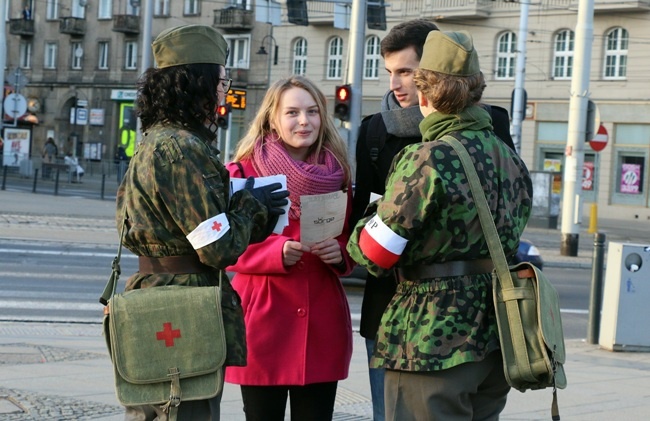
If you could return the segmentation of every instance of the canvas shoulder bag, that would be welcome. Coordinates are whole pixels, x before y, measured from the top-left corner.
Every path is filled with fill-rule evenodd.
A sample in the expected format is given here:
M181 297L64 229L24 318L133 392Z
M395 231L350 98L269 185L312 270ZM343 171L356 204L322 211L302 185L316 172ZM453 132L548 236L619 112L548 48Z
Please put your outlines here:
M448 135L443 138L457 153L464 168L478 211L480 221L495 268L493 275L493 295L505 376L510 386L522 392L553 387L553 398L551 410L553 420L560 420L556 388L566 388L567 382L563 366L566 356L563 331L557 291L543 273L531 263L525 262L509 267L481 184L470 156L463 144L453 135Z
M133 290L119 294L115 293L120 273L120 260L125 228L124 222L120 236L120 246L112 265L112 274L99 301L106 306L103 323L104 335L114 368L116 394L120 403L126 406L147 405L160 405L169 416L169 420L175 420L178 406L184 401L209 399L220 393L223 385L223 366L226 355L225 337L221 308L221 285L214 287L164 286Z

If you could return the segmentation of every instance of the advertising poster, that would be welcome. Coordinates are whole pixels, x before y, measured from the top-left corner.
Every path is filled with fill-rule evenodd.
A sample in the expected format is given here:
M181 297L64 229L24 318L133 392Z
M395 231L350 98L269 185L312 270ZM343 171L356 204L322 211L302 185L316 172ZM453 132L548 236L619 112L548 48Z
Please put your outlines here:
M588 191L592 191L594 187L594 162L583 162L583 167L582 190Z
M627 164L622 164L620 186L620 192L628 194L639 194L641 169L639 164Z
M3 166L20 167L20 162L24 159L28 159L30 150L31 134L30 130L25 129L5 128L4 133L3 160Z

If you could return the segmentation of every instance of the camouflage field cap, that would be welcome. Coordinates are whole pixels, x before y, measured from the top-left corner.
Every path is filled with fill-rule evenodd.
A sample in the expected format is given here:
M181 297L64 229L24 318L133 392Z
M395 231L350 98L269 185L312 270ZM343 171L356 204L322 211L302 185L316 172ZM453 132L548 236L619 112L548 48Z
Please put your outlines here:
M480 68L478 54L474 48L471 35L466 31L449 32L437 31L431 31L428 35L424 46L421 60L419 66L420 68L454 76L472 76L480 73Z
M205 63L225 65L228 53L228 44L220 33L210 26L193 24L180 26L168 29L158 35L152 44L153 55L158 68L164 68L181 65Z

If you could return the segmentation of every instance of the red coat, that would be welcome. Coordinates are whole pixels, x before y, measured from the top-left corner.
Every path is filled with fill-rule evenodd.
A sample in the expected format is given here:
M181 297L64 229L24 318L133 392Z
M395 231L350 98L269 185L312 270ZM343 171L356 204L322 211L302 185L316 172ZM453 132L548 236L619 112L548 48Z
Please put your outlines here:
M347 378L352 352L352 335L350 313L346 296L339 277L350 272L354 264L346 250L349 233L347 223L338 239L346 266L345 272L340 272L332 266L324 263L315 255L306 252L295 266L285 268L282 261L282 249L285 242L290 240L299 241L300 229L298 220L291 219L281 235L272 234L264 242L250 245L235 265L231 266L227 270L237 272L231 284L241 297L245 320L248 353L246 367L227 367L225 380L230 383L249 385L300 385L341 380ZM251 164L243 160L242 165L246 176L257 176ZM227 167L233 177L242 177L238 167L231 163ZM352 189L348 189L347 213L351 210Z

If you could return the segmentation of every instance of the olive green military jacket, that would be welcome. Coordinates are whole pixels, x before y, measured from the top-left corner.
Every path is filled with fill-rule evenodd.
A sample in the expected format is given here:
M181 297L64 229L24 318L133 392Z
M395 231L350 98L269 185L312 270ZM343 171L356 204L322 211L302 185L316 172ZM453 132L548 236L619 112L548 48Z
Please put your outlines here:
M247 191L239 191L230 197L229 174L217 157L218 151L209 146L208 141L199 135L177 127L164 127L159 125L148 130L139 144L117 193L117 206L116 219L119 230L126 212L128 230L124 239L124 246L138 256L162 257L197 254L202 263L215 269L211 272L190 274L134 274L127 281L126 290L165 285L212 286L218 284L220 272L229 265L234 264L250 243L263 240L259 233L265 232L268 216L266 208ZM239 297L230 285L227 276L222 276L222 306L227 346L226 365L246 365L246 352L244 322ZM195 250L187 236L203 222L218 215L225 216L229 229L218 239Z
M381 275L397 267L406 269L438 263L489 258L489 251L479 222L477 210L458 156L443 138L450 132L458 133L475 164L507 256L514 253L531 212L532 186L528 171L522 160L493 134L489 113L479 107L470 107L456 117L436 112L426 117L420 124L424 142L407 146L395 157L383 198L378 201L376 213L361 220L354 229L347 248L352 258L375 275ZM479 361L499 347L492 297L491 274L484 274L424 279L400 280L396 293L384 312L379 329L372 366L411 371L428 371L445 369L470 361ZM382 237L402 243L402 251L390 244L382 250ZM385 257L391 255L395 262L387 268ZM378 225L383 231L367 240Z

